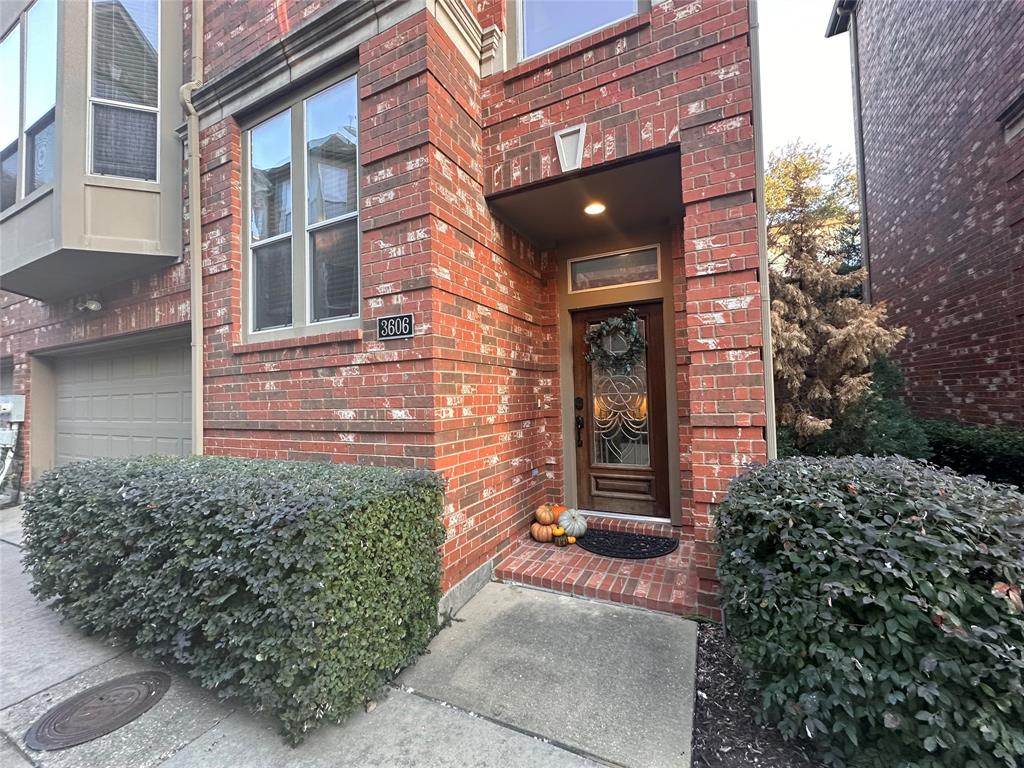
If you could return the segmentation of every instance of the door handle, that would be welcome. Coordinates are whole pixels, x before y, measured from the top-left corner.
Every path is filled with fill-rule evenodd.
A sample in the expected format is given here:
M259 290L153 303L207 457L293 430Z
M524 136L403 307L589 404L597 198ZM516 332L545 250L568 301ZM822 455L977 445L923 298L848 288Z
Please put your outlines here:
M583 439L582 435L585 425L585 421L583 415L576 415L575 419L576 437L576 447L580 448L583 447Z

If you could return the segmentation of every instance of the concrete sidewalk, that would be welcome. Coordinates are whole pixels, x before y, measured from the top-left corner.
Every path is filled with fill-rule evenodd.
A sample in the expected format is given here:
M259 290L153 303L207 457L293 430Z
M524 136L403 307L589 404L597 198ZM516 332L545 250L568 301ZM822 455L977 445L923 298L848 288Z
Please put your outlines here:
M603 765L688 767L692 705L695 626L681 619L491 583L462 610L453 625L436 637L428 653L385 694L371 713L358 712L341 726L324 726L294 750L283 743L273 723L225 703L177 674L167 695L149 711L122 729L89 743L59 751L35 752L24 747L23 736L33 721L54 704L82 690L121 675L153 668L125 650L82 635L32 599L20 562L20 527L9 509L0 518L0 768L196 768L359 768L370 767L582 768Z

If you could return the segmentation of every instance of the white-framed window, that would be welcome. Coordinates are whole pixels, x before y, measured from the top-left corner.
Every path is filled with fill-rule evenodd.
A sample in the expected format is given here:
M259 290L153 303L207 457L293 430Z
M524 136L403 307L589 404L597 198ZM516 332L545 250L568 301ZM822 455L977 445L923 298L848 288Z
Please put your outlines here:
M260 338L286 337L326 331L359 315L358 140L358 94L354 75L309 94L301 93L280 110L248 128L246 138L246 185L248 232L247 295L249 332Z
M19 199L53 183L55 172L55 116L56 112L58 12L57 0L35 0L20 16L0 41L0 103L5 107L0 113L0 210L8 208Z
M159 0L90 0L90 86L89 90L90 158L90 174L152 181L158 181L160 81L159 41L160 37Z
M591 255L569 259L567 272L569 293L574 293L660 282L661 278L660 257L660 246L651 245L617 252Z
M539 55L592 32L637 14L645 6L650 8L650 3L643 0L518 0L518 51L519 61Z

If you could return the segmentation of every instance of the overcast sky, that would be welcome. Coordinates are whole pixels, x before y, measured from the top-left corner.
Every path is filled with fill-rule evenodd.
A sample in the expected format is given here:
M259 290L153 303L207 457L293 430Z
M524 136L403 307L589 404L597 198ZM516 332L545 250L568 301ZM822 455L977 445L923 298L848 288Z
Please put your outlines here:
M769 153L797 139L810 143L832 146L836 154L854 155L854 140L848 33L825 39L824 33L833 2L829 0L759 0L758 7L760 30L763 117L766 149Z

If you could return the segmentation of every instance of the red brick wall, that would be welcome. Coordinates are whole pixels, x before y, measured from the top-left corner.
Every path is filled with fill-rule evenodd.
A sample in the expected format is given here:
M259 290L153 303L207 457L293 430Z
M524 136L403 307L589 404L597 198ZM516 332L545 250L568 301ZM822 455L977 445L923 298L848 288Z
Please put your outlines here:
M981 424L1009 424L1024 428L1024 134L1008 145L996 118L1024 89L1024 5L1014 0L976 1L928 6L896 0L868 0L857 11L873 300L887 303L893 321L909 329L897 357L908 377L910 406L921 415Z
M232 117L203 128L201 174L204 290L206 438L207 452L257 457L366 462L437 469L447 477L445 589L500 550L541 501L563 495L557 302L554 256L537 252L491 216L484 194L555 178L559 173L552 132L587 119L586 168L655 150L679 149L684 217L673 233L675 360L680 417L679 468L684 500L683 522L699 541L703 611L714 613L714 551L711 545L710 507L742 464L765 457L747 4L742 0L674 1L481 82L432 16L423 11L365 42L359 50L362 329L288 342L244 343L241 328L242 271L241 128ZM205 75L214 77L300 23L314 23L321 6L267 1L208 5ZM127 289L122 312L151 313L137 327L187 320L187 268L180 266ZM378 342L374 318L397 311L416 312L417 336L408 340ZM54 310L21 301L23 314L11 314L20 350L40 347L31 318ZM504 25L504 3L481 0L476 10L482 23ZM57 331L70 341L82 330Z
M684 502L683 520L698 540L702 610L713 610L716 585L711 509L742 465L766 457L764 395L757 240L748 11L744 0L691 2L673 1L657 4L651 10L484 80L481 99L483 107L485 184L488 192L503 191L556 177L560 172L553 132L586 121L584 169L650 151L679 146L684 214L672 267L675 283L676 372L680 422L679 469ZM504 2L480 0L482 23L503 25Z

